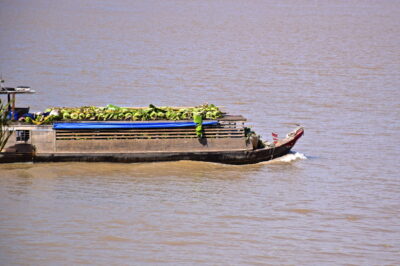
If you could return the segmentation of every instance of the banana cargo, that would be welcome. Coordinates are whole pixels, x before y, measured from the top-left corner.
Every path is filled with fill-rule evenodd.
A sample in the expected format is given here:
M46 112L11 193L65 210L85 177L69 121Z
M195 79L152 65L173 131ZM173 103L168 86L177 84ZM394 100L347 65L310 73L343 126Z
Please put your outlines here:
M194 107L159 107L152 105L145 107L121 107L113 105L102 107L89 106L79 107L56 107L47 109L40 113L29 113L29 108L19 108L15 106L15 99L17 94L29 94L35 92L28 87L6 88L2 86L0 90L0 94L7 96L7 102L1 106L0 157L0 163L29 162L62 162L71 161L94 162L146 162L188 160L192 160L234 164L247 164L270 160L288 154L297 141L304 133L304 129L299 126L289 133L283 138L279 140L275 134L272 142L264 141L256 134L245 126L246 118L240 115L229 115L216 106L207 104Z

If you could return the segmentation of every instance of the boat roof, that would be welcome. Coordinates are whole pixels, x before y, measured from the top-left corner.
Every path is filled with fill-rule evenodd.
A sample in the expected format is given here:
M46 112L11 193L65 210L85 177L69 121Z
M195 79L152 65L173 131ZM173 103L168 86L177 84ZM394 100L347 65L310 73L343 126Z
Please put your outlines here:
M29 87L23 86L18 86L20 87L13 88L9 87L5 87L1 89L0 90L0 94L32 94L36 92L37 91L33 90Z

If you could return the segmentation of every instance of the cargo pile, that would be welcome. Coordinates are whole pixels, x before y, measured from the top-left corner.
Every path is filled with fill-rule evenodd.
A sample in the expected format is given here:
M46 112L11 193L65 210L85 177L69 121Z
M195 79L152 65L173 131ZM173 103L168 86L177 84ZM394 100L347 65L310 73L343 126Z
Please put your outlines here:
M25 122L38 125L43 124L48 124L57 121L82 120L91 121L122 121L139 121L162 120L191 120L196 117L200 117L203 119L217 119L223 116L219 108L212 104L205 104L200 106L183 108L175 107L157 107L151 104L146 108L132 108L120 107L113 105L108 105L104 107L87 106L75 108L53 108L47 109L44 113L40 113L33 116L27 116L23 118Z

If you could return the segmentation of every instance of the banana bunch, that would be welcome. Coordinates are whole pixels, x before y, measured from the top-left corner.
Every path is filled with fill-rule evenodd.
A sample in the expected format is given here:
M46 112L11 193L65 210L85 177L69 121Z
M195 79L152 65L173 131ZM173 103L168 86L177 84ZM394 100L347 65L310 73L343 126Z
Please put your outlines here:
M27 117L25 118L25 122L38 125L43 124L48 124L55 121L76 120L103 121L115 120L138 121L161 120L189 120L193 119L195 115L199 115L204 119L216 119L222 117L222 113L219 108L212 104L207 104L195 107L184 108L168 107L157 107L151 104L150 104L148 108L130 108L120 107L113 105L108 105L105 107L85 106L77 108L51 108L46 110L45 113L49 113L49 115L37 115L34 119Z

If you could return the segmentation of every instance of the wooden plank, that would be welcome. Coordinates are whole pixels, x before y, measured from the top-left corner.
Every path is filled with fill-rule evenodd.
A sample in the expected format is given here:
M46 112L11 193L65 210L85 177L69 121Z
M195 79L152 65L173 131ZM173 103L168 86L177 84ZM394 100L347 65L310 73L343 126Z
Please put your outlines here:
M195 134L195 131L185 131L165 132L142 132L136 131L138 132L67 132L59 133L55 134L58 136L71 135L71 134L78 135L89 135L106 134L108 135L113 134L117 135L132 134L182 134ZM226 133L231 133L244 134L244 131L235 131L231 130L233 131L204 131L204 133L216 134L219 133L223 134Z
M102 136L100 135L108 136L129 135L144 135L148 136L157 135L173 135L171 136L180 135L196 135L196 133L194 132L178 132L170 133L172 132L164 133L156 133L158 132L150 133L133 132L129 133L118 133L112 132L114 133L70 133L56 134L56 136L61 136L59 137L66 136ZM204 134L209 135L224 135L229 134L236 135L240 135L244 136L243 132L204 132Z
M190 132L188 131L179 131L181 132L175 131L177 132L77 132L59 133L55 134L58 136L79 135L83 136L88 135L168 135L187 134L195 134L194 130ZM240 134L244 135L244 131L204 131L204 134Z
M83 137L100 136L111 137L116 136L114 137L123 136L145 136L149 137L158 136L167 136L178 137L183 136L181 137L190 136L197 136L197 134L192 133L194 134L88 134L82 135L78 134L60 135L56 135L57 138L68 137ZM226 136L228 135L241 136L245 137L245 135L240 133L205 133L202 135L209 136Z
M192 137L195 138L199 138L195 135L154 135L150 136L144 135L126 135L112 136L102 135L98 135L96 136L57 136L56 139L74 139L78 138L82 139L97 138L103 138L107 139L118 138L177 138L175 139ZM244 138L244 136L242 135L236 135L230 134L220 135L216 134L218 135L203 135L204 138L218 137L219 138L240 137Z
M241 115L224 115L223 117L218 119L220 121L238 121L242 122L243 121L247 121L247 119Z
M56 138L56 140L63 140L90 139L174 139L199 138L196 136L182 136L178 137L170 136L154 136L150 137L142 136L120 136L116 137L106 136L93 136L89 137L66 137ZM215 138L241 138L245 139L243 138L245 137L232 135L222 136L214 135L216 136L204 136L204 139Z
M193 128L175 128L171 129L81 129L71 130L73 129L67 130L56 130L57 133L72 132L111 132L109 131L116 132L165 132L186 131L195 131L195 129ZM206 131L215 131L222 130L220 131L229 130L244 130L243 128L225 127L205 127L207 128L202 128Z
M141 129L71 129L55 130L58 132L78 132L76 131L82 132L89 131L87 132L98 131L147 131L167 131L165 132L172 131L193 131L196 129L193 127L191 128L183 128L159 129L149 129L145 128ZM206 130L230 130L232 129L243 130L243 128L225 127L203 127L205 131Z
M75 139L79 138L79 139L100 138L108 139L117 138L178 138L186 138L188 137L199 138L195 135L178 135L180 136L162 135L149 136L143 135L133 135L135 136L130 135L110 136L103 136L99 135L97 136L66 136L56 137L56 139ZM245 137L241 135L237 135L227 134L225 135L204 135L205 138L214 137L226 138L231 137L238 137L243 138Z
M191 135L141 135L101 135L81 136L77 135L73 136L57 136L56 139L62 139L81 138L128 138L126 137L133 138L166 138L164 137L173 138L177 138L196 137L197 139L197 135ZM205 138L210 137L225 137L223 138L230 137L244 137L243 135L235 134L215 134L213 135L207 134L204 135Z

